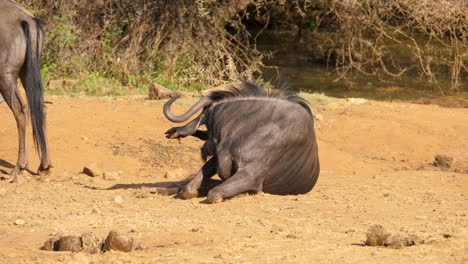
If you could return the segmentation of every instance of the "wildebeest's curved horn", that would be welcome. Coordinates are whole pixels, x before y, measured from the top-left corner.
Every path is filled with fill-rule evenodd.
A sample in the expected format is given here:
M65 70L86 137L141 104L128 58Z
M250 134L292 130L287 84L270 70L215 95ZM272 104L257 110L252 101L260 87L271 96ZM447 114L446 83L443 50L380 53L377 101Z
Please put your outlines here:
M210 104L212 101L209 97L204 97L199 101L192 106L187 112L181 115L177 116L173 114L170 110L170 108L174 101L181 97L179 96L175 96L169 100L165 103L163 108L163 112L166 118L171 121L176 123L180 123L186 121L198 111L204 107Z

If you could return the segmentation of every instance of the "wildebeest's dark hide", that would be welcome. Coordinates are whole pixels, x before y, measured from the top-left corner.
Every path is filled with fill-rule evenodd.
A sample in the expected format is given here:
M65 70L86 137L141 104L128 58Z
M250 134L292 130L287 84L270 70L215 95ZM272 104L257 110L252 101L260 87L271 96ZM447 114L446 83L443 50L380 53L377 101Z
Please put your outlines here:
M183 198L195 197L201 184L217 173L224 182L220 185L210 190L208 194L208 202L217 202L244 192L255 191L261 191L273 194L301 194L309 192L316 183L319 173L319 163L316 139L314 129L312 113L305 100L298 96L279 90L267 90L249 82L240 82L229 85L222 90L215 90L195 104L188 112L180 116L173 115L169 110L171 105L177 98L169 100L164 107L164 113L171 121L182 122L189 118L199 110L203 109L200 115L185 126L172 128L167 133L169 137L181 137L189 135L194 135L206 141L202 148L202 156L205 160L209 159L192 181L183 188L179 196ZM202 125L206 125L207 131L197 130Z
M28 168L28 159L26 141L26 135L27 109L29 108L31 122L34 142L38 150L41 162L38 171L39 174L46 174L50 173L51 163L49 155L46 128L46 114L43 96L43 85L40 70L40 61L42 45L44 34L42 27L42 22L36 18L23 7L11 0L0 0L0 93L4 99L0 98L0 103L4 100L12 111L16 121L19 141L18 154L18 158L15 166L10 174L16 176ZM20 78L26 93L27 105L23 100L17 86L17 81L18 77Z

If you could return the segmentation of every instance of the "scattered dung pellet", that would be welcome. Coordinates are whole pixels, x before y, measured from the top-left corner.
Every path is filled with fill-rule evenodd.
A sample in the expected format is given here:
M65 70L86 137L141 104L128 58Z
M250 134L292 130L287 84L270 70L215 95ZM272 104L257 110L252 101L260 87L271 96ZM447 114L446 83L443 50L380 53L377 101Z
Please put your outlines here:
M55 247L57 240L51 238L44 242L43 246L41 248L42 250L49 251L54 251L55 249Z
M380 225L372 225L366 234L366 238L365 245L368 246L384 246L387 242L388 244L388 239L391 235Z
M453 161L453 157L452 157L445 155L436 155L433 162L433 165L442 169L445 170L449 169L452 165Z
M58 244L57 251L65 251L78 252L82 250L81 240L80 237L74 236L63 236L58 240Z
M92 232L84 233L79 236L67 235L63 235L59 232L46 240L40 250L53 251L60 251L81 252L93 254L112 250L116 251L129 252L132 250L133 242L133 238L119 233L115 231L110 231L106 239L102 239ZM140 250L146 249L140 245L136 248Z
M103 250L104 251L110 251L112 250L125 252L129 252L132 250L133 242L133 238L126 236L115 231L110 231L104 243Z
M61 233L56 233L46 241L44 243L42 247L41 248L42 250L51 251L57 251L58 249L58 241L62 235Z
M381 225L372 225L366 234L366 238L365 245L368 246L378 246L396 249L401 249L401 248L413 246L419 244L423 244L424 240L415 235L411 234L391 234L384 229Z
M81 239L82 251L85 252L93 254L100 252L102 248L103 242L97 235L91 232L87 233L85 233L81 235Z

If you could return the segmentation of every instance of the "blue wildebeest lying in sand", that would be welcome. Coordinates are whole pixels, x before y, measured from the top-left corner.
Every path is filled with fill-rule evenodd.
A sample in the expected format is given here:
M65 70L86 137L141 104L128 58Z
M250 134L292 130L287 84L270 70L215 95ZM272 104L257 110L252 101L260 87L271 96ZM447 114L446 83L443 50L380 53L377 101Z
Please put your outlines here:
M184 114L177 116L170 111L170 107L178 97L171 98L164 106L164 114L171 122L184 122L200 110L200 115L185 126L171 128L166 133L168 138L178 138L191 135L206 141L202 148L202 157L206 162L201 169L191 181L180 190L178 197L185 199L196 197L201 186L209 181L212 176L217 173L224 182L209 191L207 201L211 203L219 202L226 198L232 197L241 193L262 191L267 193L284 195L293 194L303 194L309 192L316 183L319 173L319 162L317 144L314 129L312 113L305 100L298 96L276 90L270 92L250 82L240 82L229 85L224 89L212 91L195 104ZM206 125L207 131L197 129L202 125Z
M49 159L45 123L46 118L44 108L42 80L40 74L40 56L43 37L43 33L40 21L34 17L22 7L12 0L0 0L0 93L13 112L17 125L19 141L18 159L16 165L10 174L16 176L23 170L27 168L28 162L26 146L26 125L27 115L26 111L27 107L21 98L20 92L17 88L17 80L19 76L25 89L30 112L34 140L40 154L41 162L38 171L40 174L49 172L51 163Z

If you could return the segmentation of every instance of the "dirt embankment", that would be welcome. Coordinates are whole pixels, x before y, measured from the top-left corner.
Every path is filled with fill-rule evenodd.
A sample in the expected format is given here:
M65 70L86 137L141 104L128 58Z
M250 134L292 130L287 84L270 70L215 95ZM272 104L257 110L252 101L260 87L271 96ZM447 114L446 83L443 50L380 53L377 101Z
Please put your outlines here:
M468 212L468 109L370 101L359 103L339 101L322 108L312 108L322 116L316 122L322 171L316 186L309 194L297 196L245 195L214 205L203 204L203 198L185 201L155 194L151 191L157 182L178 180L183 175L165 173L181 168L193 173L200 167L199 148L203 142L190 138L179 141L165 139L162 133L172 125L162 116L162 102L144 101L141 97L112 99L49 97L48 113L49 139L55 166L54 174L49 180L39 181L32 177L21 185L0 181L0 262L67 263L85 263L90 260L96 263L234 263L456 263L467 262ZM96 254L40 251L40 248L50 235L60 232L74 235L92 231L103 238L112 229L134 237L134 245L144 249L128 253L110 252ZM14 119L5 104L0 104L0 172L10 171L16 160L17 143ZM422 243L398 249L364 246L367 231L371 225L381 225L391 234L415 235ZM103 171L120 172L116 178L90 177L79 173L84 166L94 163ZM437 153L454 157L452 169L442 171L429 165ZM36 169L38 162L30 145L30 167ZM188 107L188 102L175 109L181 111Z

